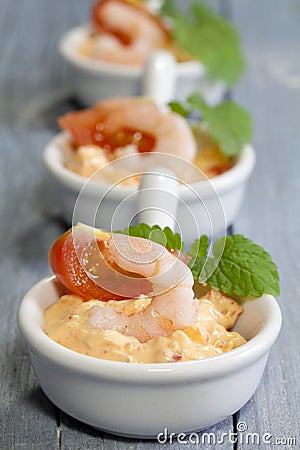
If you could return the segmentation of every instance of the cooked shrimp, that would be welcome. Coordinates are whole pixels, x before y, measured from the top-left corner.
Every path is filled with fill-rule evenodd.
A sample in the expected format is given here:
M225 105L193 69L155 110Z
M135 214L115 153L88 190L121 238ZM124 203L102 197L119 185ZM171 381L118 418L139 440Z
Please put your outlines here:
M94 55L104 61L108 62L135 65L143 64L153 49L166 47L167 43L170 39L170 34L162 22L143 5L127 0L101 0L95 6L93 10L93 21L97 34L95 38L96 42L94 50Z
M89 325L94 329L105 329L118 331L125 335L133 336L142 342L158 336L166 336L178 329L184 328L196 321L198 310L198 301L194 299L193 285L194 281L192 274L187 265L170 253L167 249L160 245L141 238L116 234L112 234L110 239L105 242L104 257L109 259L124 271L139 274L152 283L152 292L146 296L151 298L151 303L141 311L132 314L128 314L119 311L113 307L104 303L93 307L90 312Z
M186 120L178 114L171 112L163 112L157 107L153 111L153 102L146 99L143 101L132 99L130 106L126 104L126 107L115 109L107 116L104 125L105 132L109 135L115 135L120 130L125 129L138 131L146 135L152 135L155 139L155 144L151 151L156 152L166 153L181 157L189 161L193 161L197 152L196 142L191 129Z
M59 124L71 133L77 146L88 145L98 145L106 151L114 151L123 149L133 144L138 152L161 152L181 157L189 161L193 161L196 155L197 147L196 141L189 125L185 119L176 113L161 111L150 98L117 98L101 101L95 107L74 113L68 113L59 119ZM117 156L121 156L120 151Z

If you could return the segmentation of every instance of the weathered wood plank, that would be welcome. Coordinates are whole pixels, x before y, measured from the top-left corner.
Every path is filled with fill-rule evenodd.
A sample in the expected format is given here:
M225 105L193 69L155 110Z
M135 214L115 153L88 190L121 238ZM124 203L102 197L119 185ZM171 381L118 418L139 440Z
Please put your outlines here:
M248 70L240 84L235 91L235 97L252 112L254 120L254 143L257 154L257 163L239 220L236 223L236 231L242 232L258 241L268 249L278 264L281 277L282 293L279 300L283 314L283 326L281 334L273 350L260 387L247 406L240 411L236 419L247 424L249 432L269 433L275 438L296 438L298 447L300 440L300 403L299 380L300 361L299 348L300 332L297 322L299 310L299 284L300 268L298 260L300 249L299 233L300 227L299 179L300 157L298 150L300 144L299 121L300 91L300 65L299 61L300 41L300 7L299 2L291 0L274 2L270 1L239 1L233 0L233 18L240 27L248 62ZM260 446L243 446L243 448L269 448L262 442ZM295 445L283 444L275 448L295 448Z
M109 450L157 450L162 447L167 450L184 448L193 449L199 449L200 445L204 449L232 449L233 445L225 437L224 443L220 444L222 434L229 433L233 430L231 417L209 429L205 430L204 434L198 433L198 437L193 435L190 442L188 436L184 438L187 443L179 443L174 437L164 443L163 437L161 443L156 440L143 440L126 438L114 436L95 430L75 420L64 414L61 414L61 423L62 433L61 438L62 446L62 450L76 449L89 450L95 450L101 448ZM213 436L207 436L208 433L212 433ZM162 433L164 429L164 425L162 423Z
M47 134L19 132L0 132L2 163L0 167L0 215L1 219L0 234L0 277L1 295L0 299L2 323L0 329L1 356L0 363L0 420L1 426L0 449L57 448L57 427L54 407L41 392L30 364L27 352L17 329L16 316L19 301L30 287L43 277L50 273L47 260L47 252L50 244L62 231L60 224L51 219L51 211L48 195L49 188L40 157L42 148L49 137Z
M51 123L55 117L51 115L47 118L48 113L69 94L70 83L66 78L68 74L67 68L57 51L57 44L60 37L69 29L87 21L89 8L91 0L84 2L61 1L41 2L37 0L25 0L19 4L14 1L1 0L0 34L2 39L0 69L0 105L0 127L48 127L47 119Z
M16 449L45 448L56 449L57 434L54 407L41 392L30 364L27 352L16 328L16 314L18 303L25 291L41 277L42 267L46 272L45 258L37 256L30 261L27 255L17 254L8 258L3 258L0 263L1 309L3 318L0 331L1 352L0 371L1 380L0 399L0 421L1 425L0 446L1 450Z

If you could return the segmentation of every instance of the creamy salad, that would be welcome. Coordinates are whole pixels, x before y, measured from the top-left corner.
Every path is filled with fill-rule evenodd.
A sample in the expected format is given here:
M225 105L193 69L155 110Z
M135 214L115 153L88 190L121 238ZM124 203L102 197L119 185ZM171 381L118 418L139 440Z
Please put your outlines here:
M141 343L137 338L122 333L114 329L100 329L93 321L93 315L95 308L111 306L112 308L129 316L145 309L151 300L145 296L140 298L127 300L102 302L98 300L84 301L81 297L74 295L64 295L54 304L45 311L45 331L51 339L70 349L83 354L103 359L118 361L141 363L155 363L197 360L218 355L231 350L245 343L245 339L238 333L230 330L243 310L239 304L229 297L215 290L210 290L206 295L199 299L199 309L197 320L192 324L184 328L177 330L166 336L154 337Z

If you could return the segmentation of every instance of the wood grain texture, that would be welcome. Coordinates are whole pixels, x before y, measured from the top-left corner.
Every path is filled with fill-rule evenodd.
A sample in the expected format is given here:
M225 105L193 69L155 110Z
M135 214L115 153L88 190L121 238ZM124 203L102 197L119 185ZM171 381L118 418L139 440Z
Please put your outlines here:
M51 243L62 230L51 218L50 209L47 203L47 194L49 190L40 158L41 150L49 136L45 134L21 132L0 132L2 162L0 175L1 183L1 192L0 215L1 219L0 274L2 321L0 331L1 352L0 367L0 418L1 428L0 449L57 448L57 433L55 408L41 392L30 364L27 352L18 332L16 324L16 318L18 303L28 289L40 279L49 274L47 251ZM23 157L26 151L28 157Z
M254 123L254 144L257 156L256 168L252 177L241 214L235 225L235 229L253 238L264 246L271 253L278 265L281 278L281 295L279 300L283 315L283 327L279 338L273 349L262 381L257 392L245 408L238 413L237 420L245 422L248 426L248 432L254 431L267 432L276 437L296 438L297 445L282 444L275 448L298 448L300 444L300 392L299 388L300 354L299 350L300 330L297 324L300 310L299 299L299 290L300 269L299 261L300 247L299 233L300 229L300 185L299 181L300 155L299 109L300 105L300 3L292 0L274 2L270 1L242 1L234 0L232 4L233 18L239 25L248 62L248 69L242 81L234 92L234 96L252 112ZM269 448L261 443L261 446L243 446L243 448Z
M0 39L1 44L0 67L0 218L0 274L2 323L0 329L0 420L1 426L0 449L90 449L155 450L162 447L156 442L118 438L93 429L58 411L39 389L24 346L16 328L16 314L19 301L32 284L50 273L47 262L47 252L51 243L65 229L59 218L41 157L42 149L56 130L56 116L76 106L70 90L69 73L56 51L58 39L68 29L85 21L91 1L52 0L48 2L37 0L0 0ZM270 433L275 437L297 438L296 445L282 444L272 448L298 448L300 444L299 384L300 360L299 349L300 331L298 326L299 304L300 205L299 158L300 139L299 126L300 86L300 5L298 0L277 0L276 5L270 0L222 0L212 4L231 16L241 31L249 69L235 91L235 97L253 113L255 130L254 143L257 153L257 163L235 231L243 232L267 248L278 263L282 280L282 293L280 299L284 320L282 332L273 350L262 381L255 395L239 413L207 431L216 433L217 437L235 430L238 423L245 422L249 432ZM261 442L247 445L243 440L246 433L240 433L238 443L234 444L225 439L222 445L193 445L165 444L163 448L269 449L273 447Z

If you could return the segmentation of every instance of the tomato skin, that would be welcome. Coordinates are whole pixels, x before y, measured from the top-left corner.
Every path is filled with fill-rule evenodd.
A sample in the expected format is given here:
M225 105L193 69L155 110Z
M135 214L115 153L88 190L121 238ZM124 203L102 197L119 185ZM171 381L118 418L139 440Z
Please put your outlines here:
M107 152L112 152L117 149L134 143L140 153L147 152L151 152L156 143L156 138L153 136L136 129L123 128L112 134L106 134L104 125L107 114L107 111L101 111L101 102L99 105L79 111L67 113L59 118L58 122L61 128L68 131L71 135L76 146L95 145L104 148ZM138 140L136 137L137 133L139 135Z
M58 119L58 122L61 128L68 131L71 135L74 141L75 145L79 146L90 145L99 145L99 142L96 141L94 136L96 128L99 122L101 122L102 118L98 111L96 106L94 107L85 109L80 111L70 112L65 114Z
M105 250L105 241L110 238L110 233L108 233L78 224L60 236L49 251L49 264L57 278L72 294L78 295L86 301L93 299L104 301L113 300L123 300L131 298L135 298L142 294L146 295L152 293L152 285L150 281L138 274L131 273L122 269L109 259L109 254L106 253L107 261L104 256ZM93 244L96 244L96 248L102 255L102 259L97 259L97 263L101 266L101 278L100 280L107 289L100 286L89 277L77 255L81 253L90 254ZM74 244L74 233L75 237L76 250Z
M49 253L49 263L53 272L61 283L72 293L81 296L84 300L97 299L104 301L113 299L116 300L121 300L125 298L116 295L103 289L95 283L88 277L79 260L74 247L72 229L70 229L59 238L53 245Z

